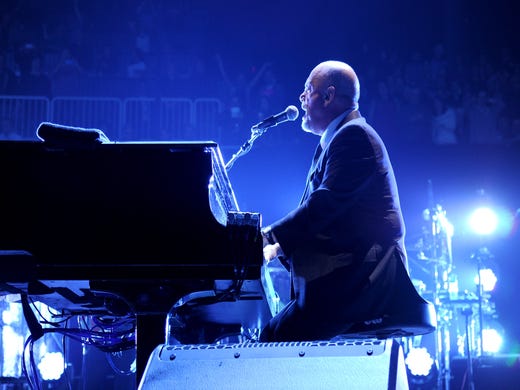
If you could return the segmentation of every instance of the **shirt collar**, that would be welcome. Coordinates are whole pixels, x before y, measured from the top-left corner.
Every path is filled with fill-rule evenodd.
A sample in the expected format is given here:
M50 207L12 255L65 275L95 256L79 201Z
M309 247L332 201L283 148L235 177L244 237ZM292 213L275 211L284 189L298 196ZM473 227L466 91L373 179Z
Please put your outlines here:
M340 124L354 109L349 109L344 112L338 116L332 121L329 124L325 130L321 137L320 142L322 148L325 149L328 144L331 140L336 130Z

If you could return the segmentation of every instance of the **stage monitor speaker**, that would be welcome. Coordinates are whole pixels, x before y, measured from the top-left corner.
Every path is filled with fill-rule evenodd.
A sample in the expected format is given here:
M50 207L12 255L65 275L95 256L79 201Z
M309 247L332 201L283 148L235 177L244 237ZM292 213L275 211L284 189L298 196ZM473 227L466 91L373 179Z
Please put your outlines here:
M314 389L397 390L408 390L408 383L401 344L394 340L371 340L344 340L332 342L253 343L218 345L158 345L150 357L139 385L139 390L186 389L248 389L291 390Z

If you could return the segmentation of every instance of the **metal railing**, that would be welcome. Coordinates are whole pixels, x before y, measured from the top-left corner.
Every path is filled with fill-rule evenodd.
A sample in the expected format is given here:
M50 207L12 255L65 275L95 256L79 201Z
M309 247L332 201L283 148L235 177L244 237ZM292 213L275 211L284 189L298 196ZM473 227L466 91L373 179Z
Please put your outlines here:
M36 139L36 130L41 122L51 122L68 126L102 129L111 140L117 141L190 140L219 140L221 132L219 122L223 108L222 102L216 98L201 98L197 99L179 98L161 98L133 97L124 99L109 97L80 97L58 96L51 99L41 96L18 96L2 95L0 99L0 132L12 132L22 139Z
M36 138L36 130L39 124L44 121L48 121L51 119L50 108L50 103L49 98L37 96L0 96L0 133L5 132L11 133L23 139Z

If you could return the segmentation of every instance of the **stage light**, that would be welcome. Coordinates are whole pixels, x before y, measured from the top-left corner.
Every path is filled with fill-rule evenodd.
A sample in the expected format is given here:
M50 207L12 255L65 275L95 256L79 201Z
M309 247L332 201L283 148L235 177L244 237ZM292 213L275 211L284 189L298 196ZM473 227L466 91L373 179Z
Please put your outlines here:
M63 354L60 352L48 352L43 355L38 365L38 369L43 380L59 380L64 372L65 363Z
M497 214L491 209L487 207L480 207L474 211L470 217L469 222L470 226L475 233L481 235L489 235L494 233L497 228L499 220Z
M515 223L518 217L517 212L503 206L487 203L480 203L478 207L471 213L467 223L471 231L482 238L485 236L496 237L509 237L515 228Z
M485 353L492 354L499 352L501 350L503 343L503 339L502 332L496 327L487 327L482 330L483 350Z
M25 321L19 295L15 294L0 297L0 323L4 324L0 328L0 376L11 378L21 378L23 374L22 367L22 359L24 342L28 337L30 333ZM55 339L56 335L48 334L36 341L35 351L35 360L42 380L58 380L63 375L65 368L64 356L61 350L61 342ZM33 306L41 313L49 310L48 306L36 301Z
M22 352L20 346L23 346L24 337L18 333L15 328L9 325L4 325L1 330L1 336L0 338L2 342L0 345L0 376L5 377L21 377L22 373L20 361Z
M23 315L21 307L16 301L18 297L13 294L0 297L0 323L4 325L0 327L0 377L11 377L16 378L22 376L21 360L25 329L23 321Z
M434 361L427 349L423 347L410 349L405 359L405 363L408 369L413 376L419 376L424 377L428 376L431 372Z
M483 292L489 292L493 291L495 287L498 280L495 274L492 269L488 268L484 268L479 270L480 278L478 274L477 274L474 279L475 284L481 284Z
M426 347L420 347L416 346L410 348L406 354L405 361L409 385L410 389L432 390L436 388L435 386L438 376L438 370L436 362Z

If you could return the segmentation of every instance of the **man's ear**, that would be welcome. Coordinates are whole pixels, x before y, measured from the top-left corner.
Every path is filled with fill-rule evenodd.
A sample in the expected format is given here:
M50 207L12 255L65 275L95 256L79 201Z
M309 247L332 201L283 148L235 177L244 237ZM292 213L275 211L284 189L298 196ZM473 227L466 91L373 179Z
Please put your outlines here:
M323 96L324 100L325 103L329 103L334 99L335 95L335 87L331 85L332 86L327 87L327 88Z

